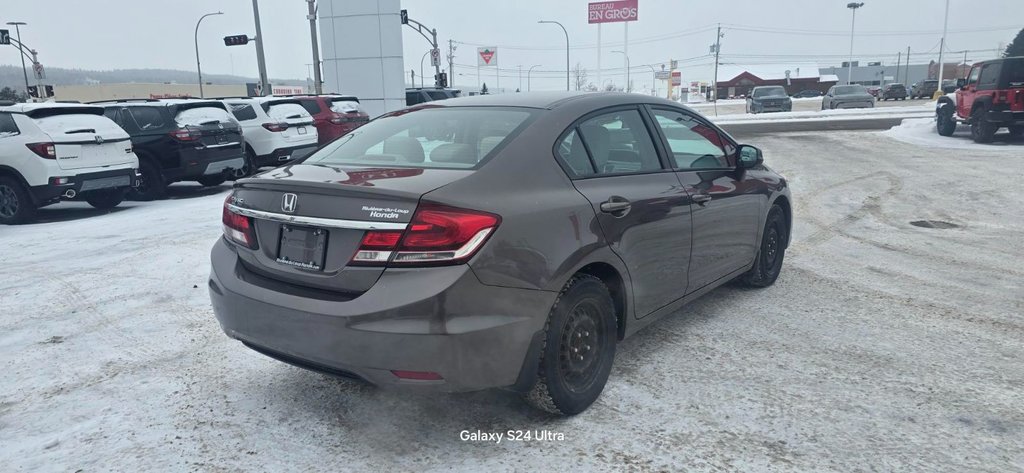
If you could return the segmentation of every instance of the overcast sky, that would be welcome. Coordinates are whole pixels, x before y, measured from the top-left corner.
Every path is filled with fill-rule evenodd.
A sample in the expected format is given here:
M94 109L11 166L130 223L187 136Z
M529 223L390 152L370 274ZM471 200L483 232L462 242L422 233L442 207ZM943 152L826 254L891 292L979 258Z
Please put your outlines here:
M45 66L89 69L164 68L195 70L193 35L196 20L204 13L221 10L225 15L206 18L200 30L199 43L205 72L256 75L255 51L252 46L226 48L220 38L228 34L255 33L250 0L3 0L0 22L25 21L21 37L28 46L37 49ZM845 0L639 0L639 21L629 24L629 49L635 87L648 87L652 80L648 63L657 67L671 58L682 59L684 80L710 79L709 45L714 42L716 23L723 23L722 62L784 68L786 64L815 62L822 66L838 65L849 52L850 11ZM579 62L590 71L590 80L597 82L597 25L587 25L587 0L520 0L516 1L406 0L402 6L416 19L438 30L440 41L459 40L455 84L476 85L476 45L498 46L502 87L519 87L518 65L522 65L524 91L528 67L534 64L533 89L564 88L564 37L557 25L537 24L540 19L561 21L569 31L572 63ZM896 54L910 46L913 63L937 60L945 3L941 0L867 0L857 13L855 59L896 63ZM968 60L991 58L1000 44L1008 43L1024 24L1024 0L952 0L947 51L980 50L968 52ZM279 78L305 78L312 60L305 0L260 0L269 76ZM610 51L623 49L624 26L620 23L602 27L604 80L623 84L623 55ZM406 69L419 71L421 58L429 45L408 27L403 32ZM21 64L13 47L0 48L0 64ZM496 85L495 71L484 69L482 80L492 87ZM952 58L963 60L962 52Z

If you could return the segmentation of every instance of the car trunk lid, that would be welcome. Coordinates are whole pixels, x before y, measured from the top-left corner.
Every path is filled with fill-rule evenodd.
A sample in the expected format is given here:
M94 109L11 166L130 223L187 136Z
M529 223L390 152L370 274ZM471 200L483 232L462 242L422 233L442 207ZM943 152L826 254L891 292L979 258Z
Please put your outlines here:
M49 136L54 145L58 166L62 169L68 170L97 167L103 167L130 163L135 159L128 134L111 120L102 115L104 109L97 107L48 107L30 111L27 115L32 118L40 129Z
M264 103L264 108L268 115L274 122L287 124L287 128L280 132L281 137L288 143L297 146L309 143L316 143L317 139L316 130L313 126L313 118L297 99L288 100L274 100Z
M203 148L241 148L242 137L240 127L237 122L227 111L222 103L211 102L207 103L184 104L177 106L175 113L175 121L179 128L187 129Z

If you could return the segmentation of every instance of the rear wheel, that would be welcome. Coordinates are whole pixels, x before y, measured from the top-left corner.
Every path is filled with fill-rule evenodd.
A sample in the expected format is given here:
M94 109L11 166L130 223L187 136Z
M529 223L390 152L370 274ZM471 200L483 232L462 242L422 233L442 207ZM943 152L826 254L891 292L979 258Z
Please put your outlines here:
M120 189L109 189L89 192L84 197L85 201L94 208L101 209L110 209L115 207L123 201L127 190L122 188Z
M978 107L971 113L971 136L975 143L991 143L998 128L997 124L985 120L984 115L986 110L982 107Z
M139 185L128 193L133 200L148 201L159 199L164 197L166 190L166 183L160 168L152 161L147 159L145 160L140 160L140 168Z
M243 166L239 169L232 170L231 177L234 180L245 178L255 173L255 153L250 147L246 146L244 157L243 155L244 162Z
M20 224L31 220L35 213L36 207L24 186L16 179L9 177L0 177L0 223L7 224Z
M546 333L536 380L531 389L524 394L524 399L536 408L558 415L575 415L585 410L598 398L607 381L614 358L617 338L616 321L614 305L608 289L599 278L584 273L573 277L561 292L549 315L545 329Z
M227 177L223 174L216 174L218 175L202 176L196 180L202 185L208 187L218 186L226 181Z
M938 134L942 136L951 136L954 134L956 127L956 122L953 117L953 113L951 109L952 106L947 104L938 110L936 117L936 126Z
M1016 125L1018 126L1013 126L1009 127L1009 131L1011 135L1017 137L1024 136L1024 125Z
M749 271L738 278L739 282L749 287L766 287L772 285L780 274L784 258L785 244L788 239L788 227L784 213L781 207L777 205L773 205L768 214L762 236L760 248L753 267Z

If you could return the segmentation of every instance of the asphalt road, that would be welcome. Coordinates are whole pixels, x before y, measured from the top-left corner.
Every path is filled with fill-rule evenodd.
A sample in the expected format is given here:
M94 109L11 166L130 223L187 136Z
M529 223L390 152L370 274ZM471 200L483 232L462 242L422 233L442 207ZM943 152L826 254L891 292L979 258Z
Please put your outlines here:
M293 368L252 352L222 334L211 312L205 288L209 247L219 233L223 191L173 186L175 200L131 205L108 215L68 204L44 210L44 224L0 228L0 463L5 471L345 471L842 471L1020 471L1024 462L1024 274L1019 263L1024 257L1024 194L1014 169L1024 168L1024 152L923 149L870 132L830 132L748 137L765 151L767 164L786 175L792 186L797 224L778 284L762 291L724 287L621 343L607 390L589 411L570 419L552 418L527 408L512 393L493 391L454 395L415 395L386 391ZM511 429L561 433L561 440L482 442L460 440L460 431L505 432ZM909 221L949 221L951 229L920 228Z

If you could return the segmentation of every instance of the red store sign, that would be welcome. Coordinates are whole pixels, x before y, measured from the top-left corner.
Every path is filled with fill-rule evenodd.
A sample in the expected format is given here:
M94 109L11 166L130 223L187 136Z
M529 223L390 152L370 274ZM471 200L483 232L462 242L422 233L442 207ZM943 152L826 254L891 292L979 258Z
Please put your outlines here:
M588 23L592 24L597 23L624 22L633 21L637 21L638 17L638 0L623 0L621 1L597 2L588 4Z

